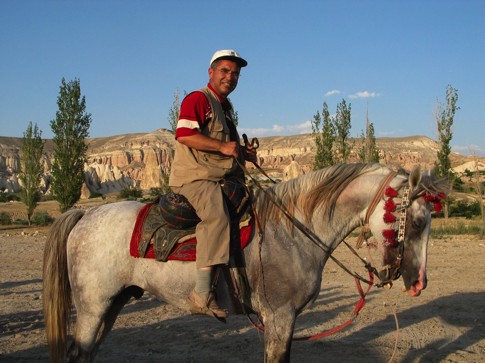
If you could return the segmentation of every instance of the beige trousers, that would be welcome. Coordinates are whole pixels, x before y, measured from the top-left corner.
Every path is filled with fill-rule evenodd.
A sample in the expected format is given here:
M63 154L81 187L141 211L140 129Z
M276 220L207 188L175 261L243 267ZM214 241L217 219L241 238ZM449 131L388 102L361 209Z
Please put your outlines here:
M176 193L184 195L195 209L198 216L201 220L196 228L196 236L197 240L196 253L196 267L199 268L221 264L228 264L229 260L230 238L230 218L228 210L224 200L222 191L219 183L205 180L200 180L189 183L180 187L172 187L172 190Z

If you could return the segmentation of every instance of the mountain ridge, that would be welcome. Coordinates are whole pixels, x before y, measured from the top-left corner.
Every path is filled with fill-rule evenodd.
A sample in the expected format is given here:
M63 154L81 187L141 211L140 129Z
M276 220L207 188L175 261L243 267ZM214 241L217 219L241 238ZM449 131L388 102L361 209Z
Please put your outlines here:
M88 146L87 161L85 168L85 185L82 190L84 198L93 192L105 194L118 191L127 187L137 187L145 190L162 187L165 183L164 174L168 174L172 162L175 142L173 132L166 129L158 129L148 133L132 133L85 139ZM260 147L258 151L259 163L273 178L284 179L311 171L315 152L315 146L312 134L298 134L300 135L260 137L259 141ZM390 137L377 138L376 143L379 150L380 162L409 169L418 164L424 168L432 169L437 159L438 143L425 136L419 135L394 138ZM21 187L18 178L20 167L20 151L22 138L0 136L0 190L11 192L19 191ZM49 192L50 171L53 158L53 144L51 139L46 139L43 161L44 165L44 174L42 182L42 189L45 194ZM450 155L452 167L464 170L465 166L478 159L484 164L484 158L465 156L455 152ZM349 139L353 145L349 162L357 162L361 139Z

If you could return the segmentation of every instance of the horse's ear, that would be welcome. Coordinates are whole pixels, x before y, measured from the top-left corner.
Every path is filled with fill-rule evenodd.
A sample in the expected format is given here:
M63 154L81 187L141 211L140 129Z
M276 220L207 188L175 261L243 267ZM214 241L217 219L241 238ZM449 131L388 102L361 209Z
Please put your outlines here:
M420 183L422 178L422 174L421 169L419 165L415 166L414 166L409 177L409 185L411 189L411 190L417 187Z

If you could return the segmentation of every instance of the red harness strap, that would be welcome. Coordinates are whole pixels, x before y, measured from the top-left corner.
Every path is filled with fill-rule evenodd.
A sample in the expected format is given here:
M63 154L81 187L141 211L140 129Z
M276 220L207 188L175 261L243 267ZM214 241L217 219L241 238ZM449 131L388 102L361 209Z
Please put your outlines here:
M360 300L359 300L354 308L353 312L353 316L347 321L334 328L309 336L293 337L293 341L304 341L315 340L323 338L331 335L336 333L350 325L357 317L361 309L365 306L366 302L365 298L369 292L373 285L374 278L374 274L369 271L369 281L372 282L368 286L365 292L362 287L361 282L357 277L355 280L356 286L360 296ZM258 324L253 321L248 314L248 318L250 322L259 332L264 333L265 331L264 326L261 322Z

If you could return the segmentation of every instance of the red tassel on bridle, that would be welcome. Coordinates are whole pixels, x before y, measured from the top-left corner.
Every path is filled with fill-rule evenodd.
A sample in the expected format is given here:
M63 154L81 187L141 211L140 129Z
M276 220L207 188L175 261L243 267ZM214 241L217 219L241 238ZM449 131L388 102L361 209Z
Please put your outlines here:
M396 205L392 199L393 198L390 198L386 200L384 206L384 210L387 212L392 212L396 210Z
M393 198L398 197L398 192L390 186L385 190L385 195L389 198L385 200L384 208L385 212L383 217L384 223L394 225L397 219L397 217L392 213L396 210L397 206L393 199ZM382 231L382 235L384 239L384 246L392 246L396 245L396 231L393 229L387 229Z
M442 209L442 201L446 196L447 195L441 192L436 195L425 193L424 196L425 200L430 203L433 203L434 210L436 213L440 213Z
M385 194L385 195L389 197L390 198L394 198L398 196L398 192L395 189L390 186L386 189Z
M381 231L384 238L384 246L392 246L396 245L396 233L394 229L389 229Z
M396 216L393 214L389 212L386 212L383 218L385 223L390 224L394 223L396 220Z

